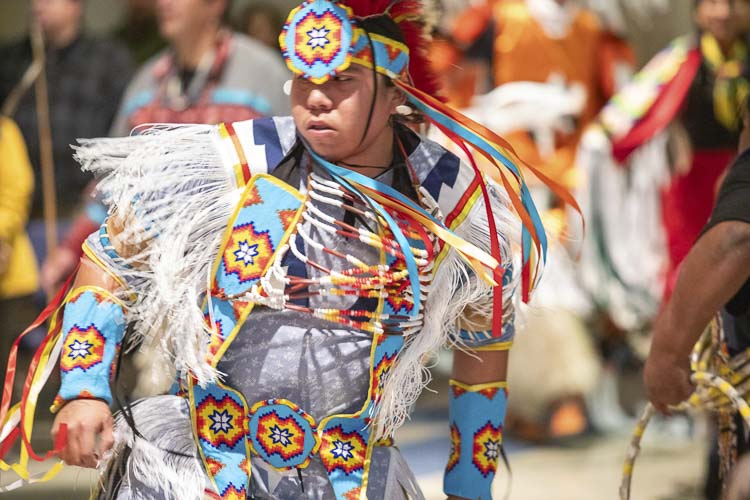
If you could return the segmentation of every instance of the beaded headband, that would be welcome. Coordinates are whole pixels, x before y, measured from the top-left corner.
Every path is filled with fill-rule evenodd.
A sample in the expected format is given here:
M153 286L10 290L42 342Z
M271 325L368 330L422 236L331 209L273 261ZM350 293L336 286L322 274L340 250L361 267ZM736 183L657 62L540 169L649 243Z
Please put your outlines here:
M279 40L286 63L292 72L316 84L322 84L349 68L353 62L375 70L392 79L402 79L408 74L409 60L409 49L405 44L385 36L366 32L358 23L351 8L344 5L326 0L307 0L291 11L280 35Z

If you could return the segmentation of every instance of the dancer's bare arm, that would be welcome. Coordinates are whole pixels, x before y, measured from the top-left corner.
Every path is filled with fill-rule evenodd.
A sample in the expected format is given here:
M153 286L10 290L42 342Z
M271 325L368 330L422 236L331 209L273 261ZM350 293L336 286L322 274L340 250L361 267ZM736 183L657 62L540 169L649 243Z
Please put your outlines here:
M738 221L728 221L715 225L701 237L683 262L673 295L655 324L651 350L644 369L644 379L649 398L659 411L668 413L667 407L684 401L692 392L693 388L690 382L689 354L710 320L737 292L750 276L750 224Z
M66 464L87 467L96 467L98 459L113 446L113 416L107 402L102 399L71 399L56 414L52 430L53 439L57 437L62 424L67 425L67 437L65 447L59 456ZM124 287L114 276L88 258L84 256L76 276L72 290L88 286L97 287L115 293ZM128 247L120 243L117 237L122 231L123 225L118 219L111 217L107 224L108 233L116 250L120 256L126 257L132 255L137 249Z

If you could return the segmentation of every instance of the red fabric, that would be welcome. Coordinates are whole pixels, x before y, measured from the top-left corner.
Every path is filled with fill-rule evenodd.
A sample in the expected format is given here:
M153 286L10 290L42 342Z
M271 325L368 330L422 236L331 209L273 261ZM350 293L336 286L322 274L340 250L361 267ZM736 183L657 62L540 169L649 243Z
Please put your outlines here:
M715 150L711 151L695 151L692 167L687 175L674 177L671 183L662 191L662 216L666 234L669 263L664 295L665 302L671 295L681 263L698 237L709 218L714 205L718 181L737 153L732 150Z
M64 241L61 246L77 253L78 257L82 256L82 245L88 236L99 228L99 224L93 221L85 214L81 214L76 219L72 227L66 236Z
M689 52L685 61L673 79L665 86L647 114L638 122L628 134L615 142L612 149L614 158L622 165L632 152L654 137L668 126L681 108L702 60L700 49L694 49Z

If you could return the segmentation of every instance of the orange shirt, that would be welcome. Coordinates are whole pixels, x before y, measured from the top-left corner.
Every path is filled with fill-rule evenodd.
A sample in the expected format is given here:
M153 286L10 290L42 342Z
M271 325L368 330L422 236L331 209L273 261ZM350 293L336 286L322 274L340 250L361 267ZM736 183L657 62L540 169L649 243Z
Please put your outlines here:
M473 68L467 66L466 62L462 60L462 53L454 44L444 38L434 37L429 47L431 69L439 77L441 94L451 105L457 108L464 108L470 106L477 84L477 75Z
M619 61L631 66L634 58L631 50L625 42L603 30L594 14L583 9L579 10L572 21L565 36L561 38L552 38L547 35L540 24L533 18L524 0L494 0L489 4L491 17L495 23L495 33L492 75L496 86L519 81L547 82L553 74L560 75L567 85L579 82L586 90L587 96L585 106L580 116L576 117L574 133L556 135L554 152L542 158L529 132L521 131L505 135L522 159L546 172L548 176L569 187L576 186L574 163L577 146L583 132L596 116L601 108L614 91L614 80L615 64Z

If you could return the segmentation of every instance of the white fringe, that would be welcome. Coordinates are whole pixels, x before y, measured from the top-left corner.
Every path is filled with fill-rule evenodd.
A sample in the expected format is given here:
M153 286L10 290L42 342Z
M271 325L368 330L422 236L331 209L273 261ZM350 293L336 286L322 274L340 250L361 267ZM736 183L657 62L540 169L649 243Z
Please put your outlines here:
M425 305L426 314L423 327L419 333L405 337L405 343L387 379L383 392L383 397L373 416L375 439L391 436L404 423L422 391L431 381L430 369L440 348L447 344L459 349L466 349L457 336L458 322L468 305L475 311L485 311L487 316L492 316L492 288L477 278L455 250L450 248L445 259L436 271ZM513 256L519 247L520 237L520 223L511 211L503 190L488 180L492 210L500 239L502 261L505 266L513 262L517 270L518 265ZM472 207L468 218L453 231L470 243L488 252L490 248L489 229L485 204L480 200ZM513 312L515 291L520 273L514 273L514 279L503 288L504 314L506 318Z
M606 307L614 323L623 330L631 331L648 329L658 312L663 294L667 252L662 222L661 191L671 181L667 153L667 133L659 134L634 152L625 165L617 164L611 155L611 144L600 129L592 128L583 135L575 163L580 167L581 179L576 193L586 221L593 221L597 215L601 221L598 234L595 224L583 242L580 259L576 270L582 287L599 304ZM604 244L605 256L599 247L600 242Z
M179 373L191 372L202 383L215 380L217 373L206 361L208 332L198 298L203 296L221 238L239 196L231 171L225 168L217 144L218 136L216 127L203 125L157 125L140 135L126 138L81 140L75 155L85 170L93 172L100 180L97 188L113 213L127 221L126 228L116 239L134 249L126 258L125 264L118 265L115 271L127 281L137 296L129 310L128 321L136 321L135 333L147 344L157 345L170 354Z
M177 396L159 396L143 399L131 407L136 430L147 439L136 436L121 414L115 421L115 451L110 460L126 460L124 476L116 498L120 500L144 500L153 498L154 493L166 495L165 500L185 500L202 499L206 485L206 477L200 460L197 455L197 450L192 431L187 401ZM104 483L104 497L109 498L112 493L105 490L116 485ZM122 453L126 447L131 449L130 454L118 458L118 453ZM147 491L133 486L133 480L146 487ZM111 466L112 462L105 462L99 466L104 470Z

